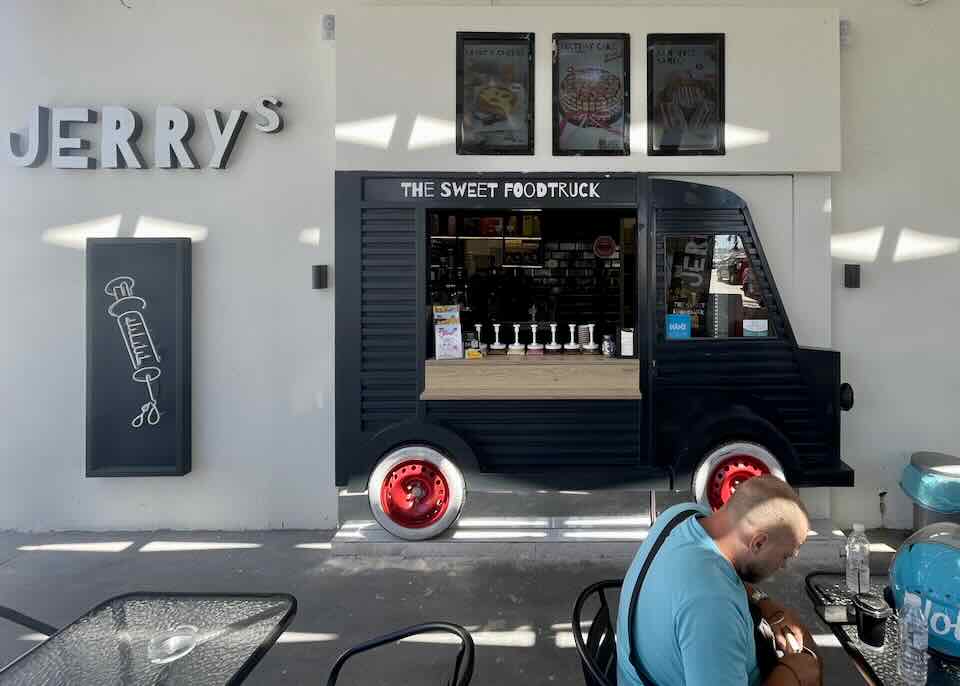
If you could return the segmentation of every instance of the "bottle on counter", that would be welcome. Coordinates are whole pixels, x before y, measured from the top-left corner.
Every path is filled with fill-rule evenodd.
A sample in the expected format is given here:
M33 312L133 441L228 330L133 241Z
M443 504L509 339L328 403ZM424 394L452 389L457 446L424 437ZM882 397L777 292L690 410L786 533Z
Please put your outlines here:
M610 334L605 334L603 337L602 348L602 352L604 357L610 358L615 357L615 348L613 338Z
M851 595L870 592L870 572L869 561L870 553L869 542L865 534L864 524L854 523L852 532L847 540L845 547L846 559L846 586Z
M928 644L927 626L921 607L921 599L919 595L907 592L904 596L904 601L899 620L899 645L898 668L901 679L909 686L924 686L927 680Z

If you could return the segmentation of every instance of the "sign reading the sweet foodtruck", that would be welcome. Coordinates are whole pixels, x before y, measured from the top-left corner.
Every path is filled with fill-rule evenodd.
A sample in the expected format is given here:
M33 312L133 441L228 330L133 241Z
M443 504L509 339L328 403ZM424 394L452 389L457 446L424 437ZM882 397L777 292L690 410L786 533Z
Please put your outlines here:
M365 201L380 202L410 202L452 206L485 202L492 204L503 203L530 205L558 205L580 203L632 205L636 203L636 180L628 178L602 178L592 177L570 178L540 178L518 177L499 178L483 176L474 179L446 178L375 177L364 179L363 197Z
M553 151L555 155L629 155L629 34L567 34L553 34Z

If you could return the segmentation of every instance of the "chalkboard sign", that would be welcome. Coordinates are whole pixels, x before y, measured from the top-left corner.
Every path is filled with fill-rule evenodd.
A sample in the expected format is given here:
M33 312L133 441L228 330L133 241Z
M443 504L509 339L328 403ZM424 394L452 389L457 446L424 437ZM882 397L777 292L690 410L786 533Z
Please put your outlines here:
M185 475L191 469L191 373L191 243L189 239L129 239L88 239L86 255L86 336L87 342L86 471L87 477Z

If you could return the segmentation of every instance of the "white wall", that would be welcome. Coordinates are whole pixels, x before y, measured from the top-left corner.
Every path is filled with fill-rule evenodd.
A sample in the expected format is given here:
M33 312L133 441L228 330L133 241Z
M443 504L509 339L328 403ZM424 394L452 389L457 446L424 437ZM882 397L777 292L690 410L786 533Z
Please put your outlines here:
M960 92L955 67L959 54L955 32L960 23L960 3L936 0L921 8L891 1L843 3L852 24L851 45L842 54L842 80L844 87L844 172L834 179L833 208L835 267L832 327L834 346L843 353L845 375L857 390L857 408L845 417L843 455L857 470L858 488L852 493L835 490L832 510L839 521L866 519L869 524L879 522L877 489L889 490L888 522L910 524L909 503L896 486L901 469L910 452L927 449L960 455L960 368L956 354L960 331L960 295L955 278L960 271L960 199L956 168L960 142L952 134L960 120ZM841 272L844 260L863 263L861 290L843 290ZM855 260L842 258L852 243Z
M550 9L518 7L431 7L351 8L338 13L338 121L337 168L342 170L551 171L766 172L831 171L840 169L840 112L838 18L831 10L758 10L656 7L567 7ZM455 149L455 38L458 30L535 32L535 156L457 156ZM629 32L631 36L631 155L615 157L556 157L552 155L552 86L551 33L568 31ZM646 36L647 32L725 32L726 156L646 157ZM359 86L376 82L376 89Z
M0 528L203 526L331 526L334 522L331 416L332 373L332 293L308 290L309 264L332 261L333 46L318 41L319 8L303 0L271 5L250 0L131 0L132 11L115 2L16 0L0 7L0 61L4 66L0 103L0 130L22 126L32 105L128 104L146 115L160 103L175 103L198 113L207 105L248 105L263 92L286 97L287 130L273 139L246 131L226 172L63 172L14 169L0 162L0 479ZM895 0L639 0L635 6L837 7L852 23L851 44L839 54L844 171L832 177L833 285L792 270L807 299L832 308L831 322L811 323L843 353L844 376L857 388L857 407L844 417L843 458L857 470L857 488L833 490L832 514L839 523L879 521L876 490L889 489L888 524L909 524L909 504L896 487L907 454L920 448L960 453L960 425L955 418L960 390L958 291L953 278L960 264L956 163L960 149L954 135L960 111L955 69L960 2L937 0L919 8ZM188 478L83 480L82 253L44 240L45 231L121 213L120 235L130 235L141 215L203 226L210 232L194 254L194 472ZM844 291L839 269L852 249L864 266L862 289ZM825 241L797 234L795 263L824 257ZM547 17L552 3L578 8L578 20L595 12L593 3L523 0ZM298 243L299 232L317 226L319 247ZM221 347L218 333L246 341L244 347ZM817 47L803 46L803 55L815 64L824 59ZM549 134L538 128L538 150L549 151ZM413 121L405 121L396 139L406 145ZM776 95L793 85L784 78L769 86ZM491 169L484 158L472 157L470 170ZM372 83L390 81L387 61ZM445 76L442 89L452 103L452 80ZM585 161L563 159L564 168L575 170ZM537 156L537 168L548 169L549 154Z
M208 160L209 140L202 114L205 107L251 109L227 170L65 170L16 168L0 159L0 459L0 528L207 528L334 527L332 291L311 291L310 265L332 262L334 70L333 44L320 42L320 7L306 0L288 0L282 7L253 0L132 0L127 10L116 0L17 0L0 8L0 64L4 64L0 103L0 130L25 127L31 107L127 105L145 117L140 150L152 163L153 113L157 105L178 105L196 118L195 151L202 164ZM175 235L195 235L193 259L193 472L182 478L84 479L84 268L83 237L97 230L130 237L145 220ZM284 100L285 129L272 137L255 131L252 108L259 95L274 95ZM99 142L97 126L75 126L83 136Z

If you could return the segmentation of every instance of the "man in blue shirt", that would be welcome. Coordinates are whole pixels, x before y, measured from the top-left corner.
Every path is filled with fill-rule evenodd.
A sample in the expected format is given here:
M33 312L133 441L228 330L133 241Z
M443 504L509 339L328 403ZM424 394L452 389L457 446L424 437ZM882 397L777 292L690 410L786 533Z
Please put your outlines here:
M742 483L728 502L718 511L691 503L674 506L660 515L630 567L623 584L617 626L618 686L820 686L820 667L811 638L794 613L774 603L765 594L749 585L771 576L797 554L809 531L807 511L794 490L782 480L771 476L754 478ZM652 684L644 684L630 660L628 617L631 597L645 559L664 528L680 511L697 510L670 532L649 567L637 600L633 634L636 657ZM783 656L769 674L759 674L749 602L755 603L770 625Z

